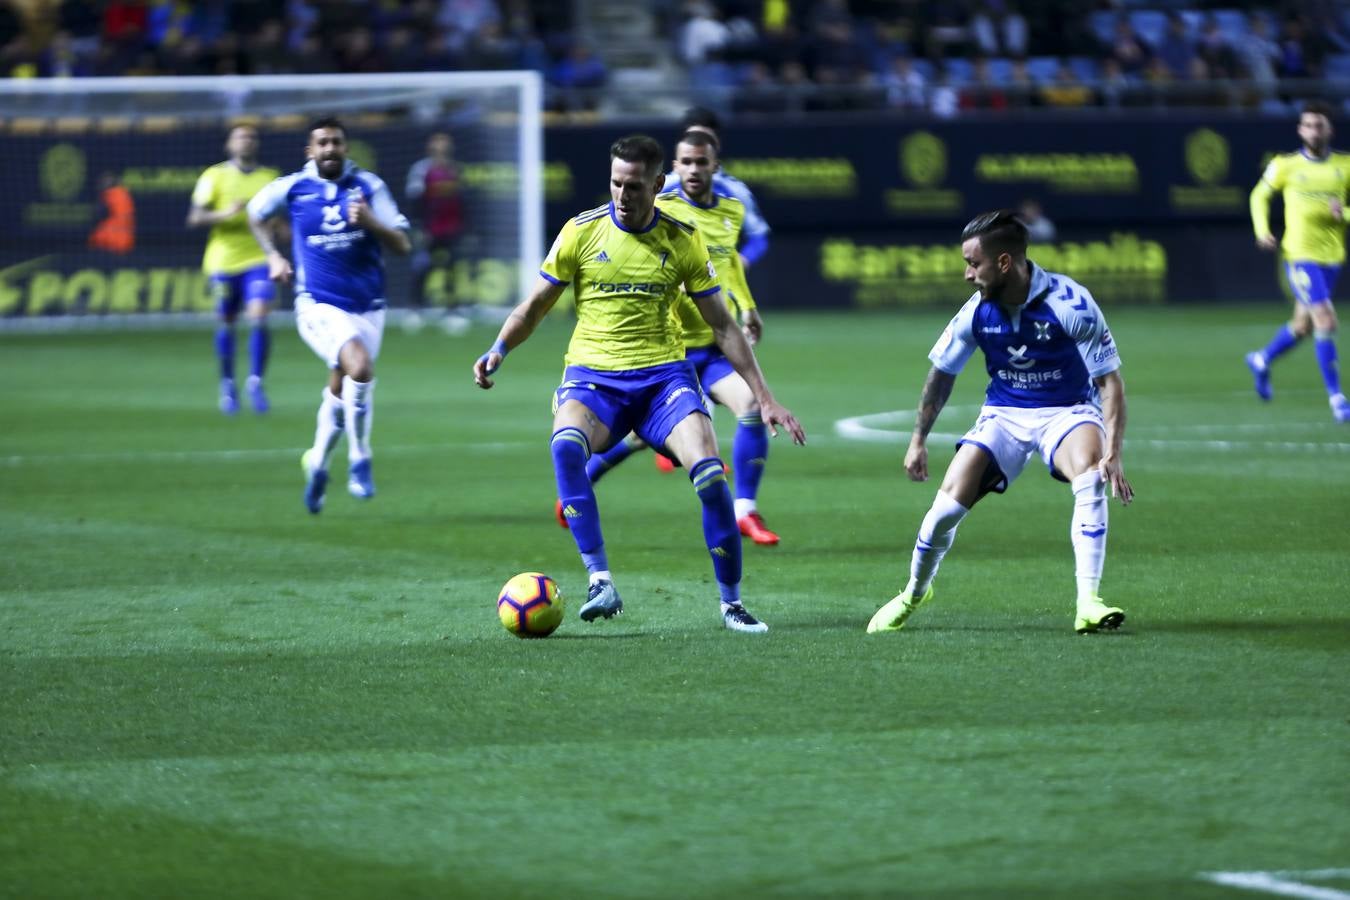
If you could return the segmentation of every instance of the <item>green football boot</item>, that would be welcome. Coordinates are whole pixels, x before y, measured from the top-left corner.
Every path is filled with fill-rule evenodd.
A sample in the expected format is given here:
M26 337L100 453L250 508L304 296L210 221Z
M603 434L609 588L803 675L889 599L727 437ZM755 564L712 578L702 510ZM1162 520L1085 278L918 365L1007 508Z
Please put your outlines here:
M871 619L867 627L867 634L898 631L903 627L909 617L918 607L932 599L934 590L931 585L919 600L914 600L908 590L902 592L880 608Z

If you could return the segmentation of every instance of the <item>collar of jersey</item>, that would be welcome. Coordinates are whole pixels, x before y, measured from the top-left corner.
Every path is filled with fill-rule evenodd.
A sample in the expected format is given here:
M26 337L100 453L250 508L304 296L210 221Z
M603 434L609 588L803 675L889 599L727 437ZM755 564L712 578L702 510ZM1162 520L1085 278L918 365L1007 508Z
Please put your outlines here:
M302 170L307 175L320 180L328 180L319 174L315 160L308 160ZM350 174L356 167L354 163L348 158L344 163L342 171L336 180L340 180Z
M1323 163L1328 161L1331 157L1333 153L1332 147L1328 146L1326 153L1323 157L1317 157L1309 154L1306 147L1300 147L1299 154L1307 160L1317 163Z
M1027 307L1040 299L1051 290L1051 279L1047 272L1028 259L1028 265L1030 269Z
M634 234L642 234L650 231L656 226L660 219L661 214L659 209L653 208L653 217L650 223L644 228L637 230L629 229L620 223L617 217L614 203L611 201L609 205L609 215L614 225L624 232Z
M688 196L682 183L677 186L678 195L689 205L698 209L712 209L717 207L720 202L719 196L716 192L715 186L711 191L712 197L712 202L705 206L698 203Z

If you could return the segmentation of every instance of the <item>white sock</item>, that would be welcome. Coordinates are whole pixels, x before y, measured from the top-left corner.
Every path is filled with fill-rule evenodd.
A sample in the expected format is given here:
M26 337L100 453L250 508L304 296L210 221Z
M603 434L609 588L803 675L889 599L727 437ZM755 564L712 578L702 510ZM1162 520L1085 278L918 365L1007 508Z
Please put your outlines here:
M748 515L757 511L757 503L755 499L751 498L734 498L734 515L738 520Z
M349 462L355 463L371 457L370 442L370 434L373 417L373 392L376 382L375 378L368 382L358 382L347 376L343 376L343 401L346 434L348 443Z
M921 523L912 557L910 579L907 589L916 600L924 595L934 578L943 558L952 545L957 527L970 510L940 490L936 495L933 504Z
M317 415L316 430L313 448L320 456L321 461L320 468L327 468L329 455L343 432L344 412L342 400L325 387L322 392L322 398Z
M603 570L591 573L590 572L588 586L594 584L599 581L612 581L612 576L610 570Z
M1074 509L1071 525L1071 538L1076 564L1077 598L1080 603L1097 597L1104 564L1107 538L1108 510L1106 484L1097 469L1093 469L1074 478L1071 484L1074 496Z

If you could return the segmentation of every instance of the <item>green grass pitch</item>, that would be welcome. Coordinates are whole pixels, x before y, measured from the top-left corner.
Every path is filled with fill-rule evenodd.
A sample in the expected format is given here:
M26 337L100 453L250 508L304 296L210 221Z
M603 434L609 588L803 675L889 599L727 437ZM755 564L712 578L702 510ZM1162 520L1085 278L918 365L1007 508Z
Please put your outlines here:
M568 323L553 321L508 359L491 393L473 388L469 368L493 334L389 331L379 373L374 439L377 498L352 501L337 476L322 516L303 512L298 455L311 438L323 369L289 328L276 329L269 416L217 414L210 334L199 332L0 336L0 897L1255 897L1203 879L1203 872L1308 871L1321 890L1349 891L1350 841L1350 427L1333 423L1309 347L1276 365L1274 403L1254 399L1241 354L1268 339L1281 307L1109 310L1122 352L1130 415L1125 464L1139 497L1129 509L1113 503L1104 595L1130 617L1119 634L1075 636L1068 490L1033 463L1005 497L986 499L963 525L927 605L900 635L866 636L866 620L903 583L915 530L938 485L905 480L900 442L859 441L836 430L841 421L913 409L943 314L769 315L761 356L772 387L809 429L808 447L774 442L760 507L784 540L779 548L745 547L746 604L772 627L762 638L723 631L691 487L638 456L598 486L609 552L628 609L620 619L588 625L574 617L586 583L570 537L555 525L547 437ZM493 604L501 583L527 569L556 576L572 608L549 640L517 641L499 626ZM960 434L971 423L985 383L981 364L971 364L936 431ZM947 438L932 442L936 473L952 455ZM902 415L861 424L905 433ZM730 416L717 421L729 457Z

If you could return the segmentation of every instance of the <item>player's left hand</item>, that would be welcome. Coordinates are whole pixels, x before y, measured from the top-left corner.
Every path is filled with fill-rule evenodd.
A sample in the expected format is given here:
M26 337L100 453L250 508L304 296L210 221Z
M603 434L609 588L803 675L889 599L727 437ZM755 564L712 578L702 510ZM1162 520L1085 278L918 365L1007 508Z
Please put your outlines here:
M490 377L500 366L504 356L494 350L482 355L474 364L473 373L475 383L482 389L490 389L494 383Z
M354 194L349 200L347 209L348 223L354 226L363 227L369 224L373 213L362 195Z
M1118 498L1125 506L1133 500L1134 494L1132 487L1124 475L1122 466L1119 460L1109 455L1101 460L1098 465L1099 474L1110 486L1112 496Z
M803 445L807 442L803 428L792 413L785 407L772 400L760 404L760 414L763 421L768 427L772 436L776 437L778 433L776 426L781 426L791 435L794 444Z
M763 325L762 320L758 313L757 309L749 309L742 314L742 330L748 342L753 346L757 345L762 337Z

